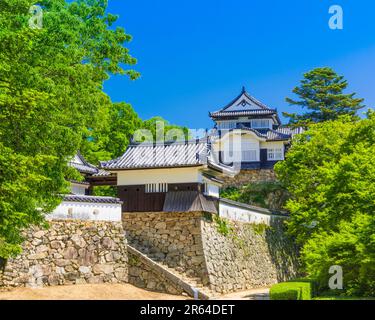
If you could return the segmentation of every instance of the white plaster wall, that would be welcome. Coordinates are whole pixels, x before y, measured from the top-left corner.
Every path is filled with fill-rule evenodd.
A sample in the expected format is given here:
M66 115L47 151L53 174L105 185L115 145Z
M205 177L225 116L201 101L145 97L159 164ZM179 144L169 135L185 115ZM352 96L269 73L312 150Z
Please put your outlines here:
M284 151L284 145L283 141L277 141L275 142L260 142L260 146L262 149L277 148L282 148Z
M137 170L126 170L117 172L117 183L119 186L128 185L140 185L154 183L196 183L201 182L200 167L191 167L185 168L178 168L153 169Z
M226 203L220 202L219 207L219 213L220 217L226 218L231 220L250 223L257 224L262 224L271 225L272 219L282 219L285 217L266 215L268 214L264 214L248 209L240 208L236 206Z
M77 184L72 183L71 186L71 193L77 195L85 195L86 193L87 188L88 190L88 186Z
M280 148L282 151L282 159L277 159L280 160L284 160L285 158L285 146L283 142L277 141L279 142L261 142L260 147L263 149L273 149Z
M216 157L218 157L218 151L224 151L224 159L222 159L225 163L240 162L243 156L243 153L250 150L256 150L256 155L253 161L260 162L260 138L251 132L247 132L241 135L239 131L236 133L231 132L227 134L220 140L215 141L213 144L213 152ZM232 158L230 156L229 150L234 150L235 152Z
M47 217L49 220L72 219L82 220L97 221L121 221L122 211L121 204L105 204L95 203L73 202L64 201Z
M216 185L211 183L207 183L207 189L205 194L212 197L219 198L220 190L219 186Z

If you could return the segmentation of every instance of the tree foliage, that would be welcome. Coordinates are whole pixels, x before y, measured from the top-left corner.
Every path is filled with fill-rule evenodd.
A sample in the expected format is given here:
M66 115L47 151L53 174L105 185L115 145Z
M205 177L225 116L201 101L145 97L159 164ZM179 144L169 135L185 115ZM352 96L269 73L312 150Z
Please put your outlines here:
M327 287L328 269L330 265L341 265L344 270L344 277L347 293L373 294L375 289L375 275L374 271L375 259L374 251L375 231L374 217L375 207L375 166L373 160L375 149L375 113L370 112L367 119L354 121L348 116L342 117L337 120L312 125L308 131L296 138L284 161L277 164L275 168L278 178L286 186L292 197L285 206L291 212L291 218L288 224L289 230L303 247L302 258L308 272L319 279L322 287Z
M310 111L302 114L284 112L283 115L289 118L291 125L302 125L307 126L311 123L315 123L330 120L334 120L343 115L348 115L354 118L358 110L364 107L362 104L363 100L354 97L356 93L346 94L343 91L348 88L348 83L343 76L339 76L335 71L330 68L327 67L323 68L317 68L305 74L300 86L296 87L293 91L301 100L296 100L289 98L285 100L291 105L296 105Z
M188 128L177 125L172 124L168 121L159 116L157 116L143 122L142 129L149 131L152 135L154 141L169 141L188 140L190 139L189 132ZM134 139L139 140L137 136Z
M67 160L73 156L82 144L82 139L102 107L110 105L110 100L102 91L103 83L111 74L128 75L132 80L138 76L137 72L123 68L136 62L124 45L132 39L122 28L111 28L117 17L106 13L107 0L83 0L77 1L51 0L42 0L38 2L43 10L43 29L31 29L28 24L30 7L36 3L32 0L1 0L0 5L0 146L1 150L0 173L0 256L6 258L18 252L21 239L19 235L21 230L31 224L41 224L45 214L50 212L61 200L60 194L66 192L65 178L73 174L67 167Z
M188 139L188 129L180 126L171 124L166 120L159 116L143 121L129 104L125 103L115 103L108 105L103 105L101 109L94 118L91 126L85 131L83 142L80 150L89 161L95 164L100 160L108 160L116 158L122 155L131 142L142 142L144 138L150 138L152 142L161 139L169 140Z
M101 110L95 116L93 123L89 126L84 134L83 141L80 149L82 153L88 161L97 164L99 160L108 160L116 158L123 154L126 148L130 142L136 130L142 128L143 122L138 115L128 103L110 103L102 106Z

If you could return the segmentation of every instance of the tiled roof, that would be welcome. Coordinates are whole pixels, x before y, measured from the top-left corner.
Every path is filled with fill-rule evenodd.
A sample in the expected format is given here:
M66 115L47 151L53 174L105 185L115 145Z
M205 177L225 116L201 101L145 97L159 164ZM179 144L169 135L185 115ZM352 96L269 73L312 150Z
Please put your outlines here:
M166 193L166 198L164 203L163 212L199 212L203 211L206 212L217 213L217 210L214 199L207 197L197 191L175 191Z
M272 117L276 123L281 124L281 121L277 113L277 110L270 108L249 94L243 86L241 93L232 101L229 104L217 111L209 113L209 116L215 120L237 117L264 117L262 116Z
M80 152L77 152L76 156L69 162L69 165L77 170L82 173L94 174L98 172L98 168L97 168L93 165L87 162L81 154Z
M97 170L96 168L81 164L72 162L70 162L70 165L76 169L80 172L82 173L86 173L93 174L97 172Z
M194 142L162 144L144 144L130 145L124 154L120 157L111 161L101 162L101 168L107 170L144 168L161 168L172 167L193 166L197 166L205 163L207 155L207 142L198 142Z
M120 199L111 197L88 196L84 195L65 195L64 197L64 201L70 202L74 202L93 203L114 204L121 204L122 202Z
M89 174L92 177L96 177L98 178L103 177L107 177L111 176L111 173L107 171L100 169L86 161L86 160L79 151L76 155L69 163L70 166L76 169L81 173Z
M269 115L273 115L277 114L277 111L273 109L269 109L265 110L266 109L262 109L260 110L253 110L233 111L219 111L211 113L210 112L210 116L214 118L221 117L228 117L247 116Z
M97 170L99 171L91 176L96 177L106 177L111 176L111 173L107 171L100 169Z
M230 132L236 130L246 131L251 132L255 134L260 138L266 139L268 141L281 141L290 140L295 134L299 134L303 132L303 128L299 128L293 129L285 127L281 127L277 129L256 129L250 128L243 126L234 129L224 130L220 130L225 134L226 132ZM219 135L218 130L214 130L211 135L213 139L219 138Z
M85 181L70 180L69 180L72 184L85 185L90 185L90 183Z

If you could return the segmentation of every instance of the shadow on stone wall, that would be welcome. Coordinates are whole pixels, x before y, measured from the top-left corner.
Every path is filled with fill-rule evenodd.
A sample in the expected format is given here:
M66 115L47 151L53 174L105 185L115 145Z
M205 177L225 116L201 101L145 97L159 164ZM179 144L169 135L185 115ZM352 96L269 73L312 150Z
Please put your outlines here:
M0 272L4 271L5 266L6 264L6 260L0 257Z
M299 276L298 272L299 266L298 253L299 251L294 239L288 235L286 230L285 219L275 218L271 219L271 223L270 227L265 229L265 239L268 246L269 252L273 263L275 264L277 273L277 281L280 282L290 280Z
M256 224L233 221L220 218L208 219L207 217L202 220L202 235L204 247L205 258L207 264L211 289L219 293L223 293L267 287L281 281L293 278L297 275L297 253L296 248L292 240L287 237L278 220L270 226L263 224Z
M220 222L213 215L200 212L192 213L180 213L123 213L123 226L126 231L128 242L143 254L153 261L164 264L178 272L192 278L199 277L203 285L209 287L212 291L223 294L238 291L266 287L270 286L278 282L293 278L297 275L297 251L293 241L285 233L282 225L279 220L275 219L271 226L231 221L227 220ZM141 264L133 264L130 268L130 281L138 286L154 290L161 290L160 283L163 281L152 281L152 273ZM223 232L227 228L231 230L227 233Z

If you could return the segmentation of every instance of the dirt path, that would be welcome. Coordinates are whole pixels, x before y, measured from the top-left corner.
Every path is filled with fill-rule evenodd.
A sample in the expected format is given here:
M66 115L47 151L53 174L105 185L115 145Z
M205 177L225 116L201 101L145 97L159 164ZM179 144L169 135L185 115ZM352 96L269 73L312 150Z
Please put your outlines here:
M47 287L38 289L26 288L18 288L10 291L0 292L0 300L181 300L188 299L188 297L171 295L147 291L133 286L129 284L98 284L96 285L79 285L67 286Z
M227 295L226 295L221 296L215 299L219 300L269 300L269 288L262 288L260 289L255 289L239 292L232 293Z

